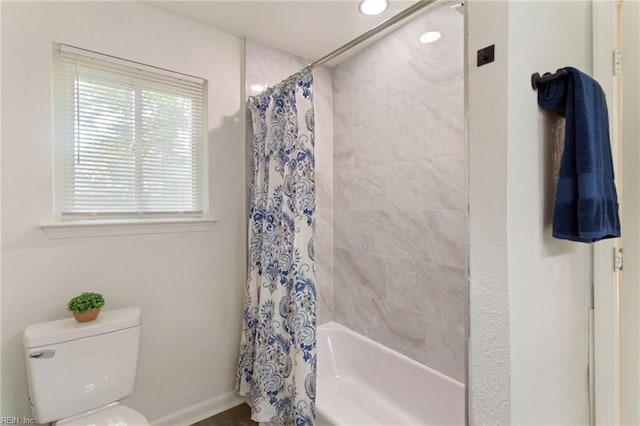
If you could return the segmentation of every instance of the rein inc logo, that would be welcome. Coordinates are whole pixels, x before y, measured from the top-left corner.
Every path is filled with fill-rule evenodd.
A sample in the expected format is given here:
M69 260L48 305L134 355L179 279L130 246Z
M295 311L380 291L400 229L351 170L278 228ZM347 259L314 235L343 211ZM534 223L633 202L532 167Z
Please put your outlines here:
M32 424L36 424L35 420L34 419L29 417L7 416L1 416L0 419L0 425L9 425Z

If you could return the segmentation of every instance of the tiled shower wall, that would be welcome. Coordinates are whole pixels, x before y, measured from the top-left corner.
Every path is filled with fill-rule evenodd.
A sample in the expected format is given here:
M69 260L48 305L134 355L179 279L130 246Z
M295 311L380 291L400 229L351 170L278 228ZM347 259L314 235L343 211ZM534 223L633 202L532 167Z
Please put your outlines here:
M314 77L313 92L315 119L315 137L317 209L316 222L316 274L318 294L318 324L333 320L333 305L334 301L333 276L333 130L332 84L330 70L325 67L320 67L313 70ZM275 48L251 41L246 42L246 78L248 95L256 95L250 88L255 84L271 87L308 65L311 61ZM250 129L247 133L247 160L249 164L252 156L252 137ZM252 128L248 117L248 128ZM246 168L251 173L251 167ZM251 184L250 177L247 184Z
M358 332L460 381L464 381L465 367L464 325L466 312L465 293L467 274L466 156L464 130L463 75L463 16L446 4L418 17L365 50L336 66L333 72L334 144L334 319ZM419 43L420 34L432 30L442 32L442 39L430 44Z
M324 67L314 70L314 101L316 116L317 228L316 239L319 323L335 320L381 343L460 381L464 381L464 326L466 311L465 291L467 278L466 152L464 142L463 72L463 17L446 4L420 16L334 68L332 72ZM273 86L311 61L271 47L248 41L246 55L247 83ZM440 30L443 38L432 44L421 44L418 37L427 30Z

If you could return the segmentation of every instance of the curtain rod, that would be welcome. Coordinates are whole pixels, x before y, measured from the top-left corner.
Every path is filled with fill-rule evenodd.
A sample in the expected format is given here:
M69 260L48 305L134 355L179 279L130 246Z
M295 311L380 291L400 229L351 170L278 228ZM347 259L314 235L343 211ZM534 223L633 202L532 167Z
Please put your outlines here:
M310 64L309 66L313 68L321 65L329 61L381 32L399 22L410 16L436 1L437 0L421 0L395 15L340 47L317 60Z

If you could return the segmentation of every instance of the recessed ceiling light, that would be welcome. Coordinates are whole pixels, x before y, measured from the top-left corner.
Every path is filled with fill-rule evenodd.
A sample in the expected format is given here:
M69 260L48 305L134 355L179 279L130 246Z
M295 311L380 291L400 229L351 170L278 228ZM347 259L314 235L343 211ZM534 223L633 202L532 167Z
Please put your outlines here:
M436 31L430 31L422 34L419 39L421 43L429 43L433 42L437 40L441 37L441 33Z
M388 5L388 0L362 0L359 5L360 12L366 15L377 15L383 12L387 9Z
M254 92L262 92L264 89L264 85L254 84L250 86L250 90Z

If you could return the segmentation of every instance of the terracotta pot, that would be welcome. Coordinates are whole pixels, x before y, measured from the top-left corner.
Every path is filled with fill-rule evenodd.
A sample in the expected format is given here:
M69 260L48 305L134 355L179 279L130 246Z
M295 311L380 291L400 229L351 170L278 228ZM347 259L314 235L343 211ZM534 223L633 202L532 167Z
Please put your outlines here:
M80 313L78 312L73 312L74 318L75 316L76 321L81 322L86 322L91 321L96 319L100 312L100 308L96 309Z

